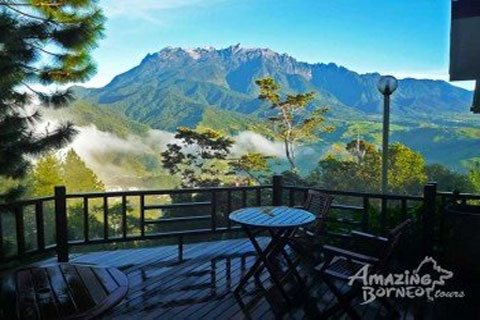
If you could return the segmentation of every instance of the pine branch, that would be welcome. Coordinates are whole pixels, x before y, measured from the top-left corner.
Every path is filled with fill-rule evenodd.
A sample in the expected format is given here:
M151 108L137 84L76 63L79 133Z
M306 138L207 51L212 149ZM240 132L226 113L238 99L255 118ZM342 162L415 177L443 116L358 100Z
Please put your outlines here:
M8 4L4 4L4 6L5 6L21 15L34 19L39 20L44 22L53 23L50 19L48 19L40 17L30 14L26 13L22 11L12 7L12 6Z
M46 54L47 54L60 58L63 56L62 54L51 52L33 44L30 44L31 47L36 49Z
M61 7L65 5L65 4L60 2L56 3L44 3L42 2L34 4L27 3L11 2L0 2L0 6L21 6L40 7Z

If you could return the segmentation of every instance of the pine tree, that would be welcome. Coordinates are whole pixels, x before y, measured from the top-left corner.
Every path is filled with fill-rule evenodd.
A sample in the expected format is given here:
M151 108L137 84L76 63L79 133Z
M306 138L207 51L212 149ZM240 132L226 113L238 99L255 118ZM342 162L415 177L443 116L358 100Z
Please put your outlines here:
M62 169L64 183L68 192L82 192L101 191L105 191L105 186L91 169L87 167L85 163L78 155L73 149L70 149L62 165Z
M48 94L37 90L35 85L62 85L72 82L80 82L88 79L95 73L95 67L90 57L90 52L96 45L103 32L104 17L95 0L26 0L22 1L2 0L0 6L0 176L17 179L23 177L29 168L31 156L36 156L63 146L73 138L75 131L71 123L64 123L51 130L39 133L35 128L35 124L41 119L40 111L29 112L29 107L34 103L42 107L56 108L65 106L74 98L70 90L57 90ZM1 197L5 198L19 196L20 187Z
M62 174L62 165L60 161L57 157L53 152L48 152L45 156L41 157L35 165L31 175L32 187L32 192L34 196L49 196L53 194L54 187L60 185L64 185L64 180Z

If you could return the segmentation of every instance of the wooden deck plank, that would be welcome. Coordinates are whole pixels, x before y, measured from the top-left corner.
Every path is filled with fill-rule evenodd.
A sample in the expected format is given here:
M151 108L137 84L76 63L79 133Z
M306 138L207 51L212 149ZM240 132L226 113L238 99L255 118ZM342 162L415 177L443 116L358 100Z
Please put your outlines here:
M124 304L128 306L128 312L132 311L135 312L138 308L138 304L142 304L142 309L148 311L156 306L160 309L165 303L165 299L169 297L169 292L173 291L179 287L189 282L189 280L184 277L189 273L204 270L209 267L209 261L204 259L200 260L190 260L180 265L173 268L168 272L156 279L147 279L144 287L138 287L139 291L135 291L129 294ZM230 247L220 245L216 244L209 247L213 250L218 249L218 254L225 254L229 252ZM249 244L244 241L236 250L240 250L243 247L250 248ZM125 312L125 309L117 308L117 311ZM116 312L115 315L120 315L122 312ZM146 289L147 293L143 292L142 289Z
M187 318L194 316L198 316L199 318L203 318L209 313L213 310L220 310L221 305L232 300L230 294L232 289L237 282L242 273L241 271L242 267L240 262L236 263L235 262L231 263L230 272L230 276L227 276L227 263L225 262L225 267L223 270L220 265L216 265L215 275L217 282L216 288L216 293L220 299L216 301L215 307L211 307L208 303L203 303L195 307L186 308L183 312L178 314L182 315ZM225 272L225 276L221 274ZM238 260L241 258L235 258Z
M142 269L134 271L142 274L141 279L137 279L133 283L132 280L129 276L130 286L130 290L128 298L129 304L133 300L142 298L143 293L145 289L152 290L156 290L158 286L162 285L162 280L170 278L175 279L177 274L184 268L193 267L201 260L196 261L192 259L184 262L184 263L171 266L164 267L162 271L161 271L154 267L155 265L149 267L153 274L149 276L147 273L148 270ZM217 244L217 245L213 247L223 247ZM173 274L170 272L173 270ZM184 270L188 271L189 269Z
M232 283L238 284L240 272L237 277L236 271L240 269L240 263L233 262L228 263L228 258L218 260L211 264L211 268L214 267L213 271L216 276L209 276L215 280L209 288L197 292L190 296L194 297L197 296L206 296L210 294L215 298L211 300L215 305L215 309L218 308L219 303L223 301L225 297L231 293ZM193 304L181 308L173 308L162 315L166 316L175 314L180 317L187 319L190 317L200 317L200 314L208 307L212 308L211 303L208 301L200 300L202 301L197 301Z

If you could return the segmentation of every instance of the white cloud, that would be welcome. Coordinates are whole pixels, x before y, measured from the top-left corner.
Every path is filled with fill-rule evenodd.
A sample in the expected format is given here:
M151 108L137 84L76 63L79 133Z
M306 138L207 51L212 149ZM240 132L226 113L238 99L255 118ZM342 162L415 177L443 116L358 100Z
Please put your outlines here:
M112 163L106 162L103 156L111 152L123 153L132 155L151 154L158 154L166 149L166 144L176 142L173 133L160 130L151 130L146 137L131 135L124 139L110 133L98 130L93 124L89 126L77 128L79 132L71 144L66 149L73 148L86 163L91 168L99 175L102 180L107 181L113 177L121 175L130 175L125 170ZM244 131L233 137L235 141L231 151L233 156L237 157L250 152L258 152L265 155L274 156L281 158L285 157L283 142L272 141L261 135L250 131Z
M284 144L279 141L272 141L261 135L250 131L243 131L234 137L235 143L231 151L234 156L239 156L246 153L253 152L257 152L269 156L275 156L281 158L285 157L285 153Z
M117 179L121 177L131 177L135 176L135 172L129 172L128 169L105 159L106 155L112 152L132 155L151 154L158 154L165 149L166 145L174 141L174 134L165 131L157 130L151 130L146 137L131 135L124 139L110 133L98 130L94 125L84 127L77 127L78 133L72 143L60 153L65 153L68 149L73 148L77 153L96 174L111 188L116 188Z
M98 130L94 125L77 128L79 132L72 143L69 147L75 149L81 156L87 160L94 154L99 154L111 152L127 153L132 154L137 154L157 152L161 150L165 149L166 145L174 141L174 134L165 131L157 130L151 130L146 137L131 135L124 139L110 133Z

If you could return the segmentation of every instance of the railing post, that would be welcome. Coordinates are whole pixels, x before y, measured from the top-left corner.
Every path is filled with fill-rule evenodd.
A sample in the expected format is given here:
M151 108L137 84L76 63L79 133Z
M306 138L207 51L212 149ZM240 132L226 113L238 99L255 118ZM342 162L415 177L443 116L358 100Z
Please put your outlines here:
M217 220L216 222L217 214L217 196L216 191L212 191L211 198L211 227L213 232L215 232L217 227Z
M434 221L436 209L436 204L437 184L434 182L429 182L424 187L424 207L422 219L422 232L423 250L425 255L431 255L433 252Z
M179 262L183 262L183 252L184 240L183 236L179 236L178 239L178 258Z
M16 227L17 247L17 251L19 258L23 258L25 253L25 233L24 224L23 207L19 205L15 207L15 219Z
M368 230L369 220L369 211L370 205L369 198L366 196L364 196L363 199L363 210L361 223L363 232Z
M45 249L45 245L44 224L43 203L44 202L37 202L35 205L35 217L37 232L37 246L40 251L46 250Z
M275 206L281 206L283 201L283 188L282 183L283 185L283 179L282 175L274 175L273 178L273 190L272 205Z
M66 201L66 188L63 186L56 186L54 190L55 196L55 214L56 236L56 245L57 258L58 262L68 262L69 258L68 247L68 235L67 224Z

